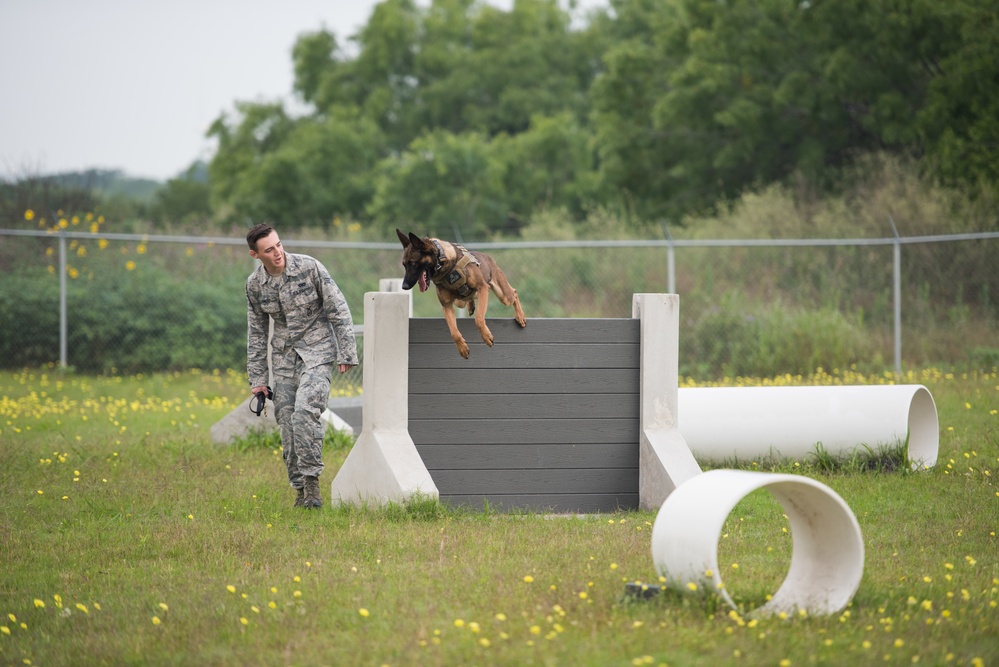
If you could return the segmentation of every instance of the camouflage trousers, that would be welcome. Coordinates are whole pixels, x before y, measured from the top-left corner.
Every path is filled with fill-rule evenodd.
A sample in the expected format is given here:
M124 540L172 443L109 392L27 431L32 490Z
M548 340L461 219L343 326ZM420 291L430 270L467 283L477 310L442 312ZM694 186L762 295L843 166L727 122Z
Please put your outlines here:
M283 454L290 484L295 489L304 488L304 477L319 477L323 470L322 451L325 429L319 417L327 407L331 383L332 363L307 368L300 357L292 351L288 357L273 360L274 398L275 417L280 429Z

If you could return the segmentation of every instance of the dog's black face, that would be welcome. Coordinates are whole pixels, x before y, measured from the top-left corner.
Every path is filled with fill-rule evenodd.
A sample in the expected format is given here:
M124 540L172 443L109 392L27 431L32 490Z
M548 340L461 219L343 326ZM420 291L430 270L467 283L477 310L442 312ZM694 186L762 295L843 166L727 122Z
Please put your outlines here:
M421 292L425 291L428 287L428 276L432 276L437 263L437 257L432 244L427 243L419 237L412 233L407 236L397 229L397 233L404 249L402 262L405 273L402 286L404 290L409 290L414 286L418 284Z

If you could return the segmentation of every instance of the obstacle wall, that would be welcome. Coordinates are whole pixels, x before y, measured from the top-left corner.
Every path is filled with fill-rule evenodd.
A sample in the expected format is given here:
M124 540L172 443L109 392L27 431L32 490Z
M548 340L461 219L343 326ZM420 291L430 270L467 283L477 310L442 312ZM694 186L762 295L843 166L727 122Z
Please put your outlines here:
M459 505L482 507L486 503L503 511L524 508L572 512L593 512L639 507L640 320L636 319L532 319L524 330L511 319L488 319L496 341L491 349L484 344L471 318L459 319L459 328L471 348L470 359L461 359L440 317L409 321L409 433L442 498Z
M634 294L631 320L529 320L525 331L506 320L490 320L497 345L487 349L470 319L459 324L472 348L472 358L461 360L441 319L410 321L409 294L378 292L365 294L364 390L361 434L331 484L331 501L363 505L444 497L456 503L482 506L486 501L506 511L525 507L566 512L588 512L634 507L655 510L676 487L701 472L677 428L678 296L658 294Z

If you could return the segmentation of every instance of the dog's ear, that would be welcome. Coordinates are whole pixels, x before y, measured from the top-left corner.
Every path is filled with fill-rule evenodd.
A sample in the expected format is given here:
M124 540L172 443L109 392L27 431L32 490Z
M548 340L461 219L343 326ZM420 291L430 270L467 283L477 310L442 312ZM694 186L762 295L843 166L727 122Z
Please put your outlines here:
M406 248L411 244L410 238L402 232L397 228L396 231L399 238L401 242L403 247Z
M410 231L409 237L409 241L416 247L422 250L426 251L430 246L429 242L429 238L423 239L411 232Z

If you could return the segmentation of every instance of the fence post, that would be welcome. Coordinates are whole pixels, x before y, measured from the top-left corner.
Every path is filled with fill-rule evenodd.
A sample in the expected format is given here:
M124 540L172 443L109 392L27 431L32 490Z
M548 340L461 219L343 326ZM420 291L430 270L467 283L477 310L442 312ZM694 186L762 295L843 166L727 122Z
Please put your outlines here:
M667 242L667 293L672 294L676 294L675 257L675 246L670 232L666 223L661 223Z
M894 236L893 247L893 284L894 306L894 358L896 375L901 376L902 372L901 347L902 343L901 300L901 244L899 235L892 217L889 213L889 222Z
M66 235L62 232L59 232L59 264L60 286L59 311L60 366L65 369L68 365L68 358L67 287Z

